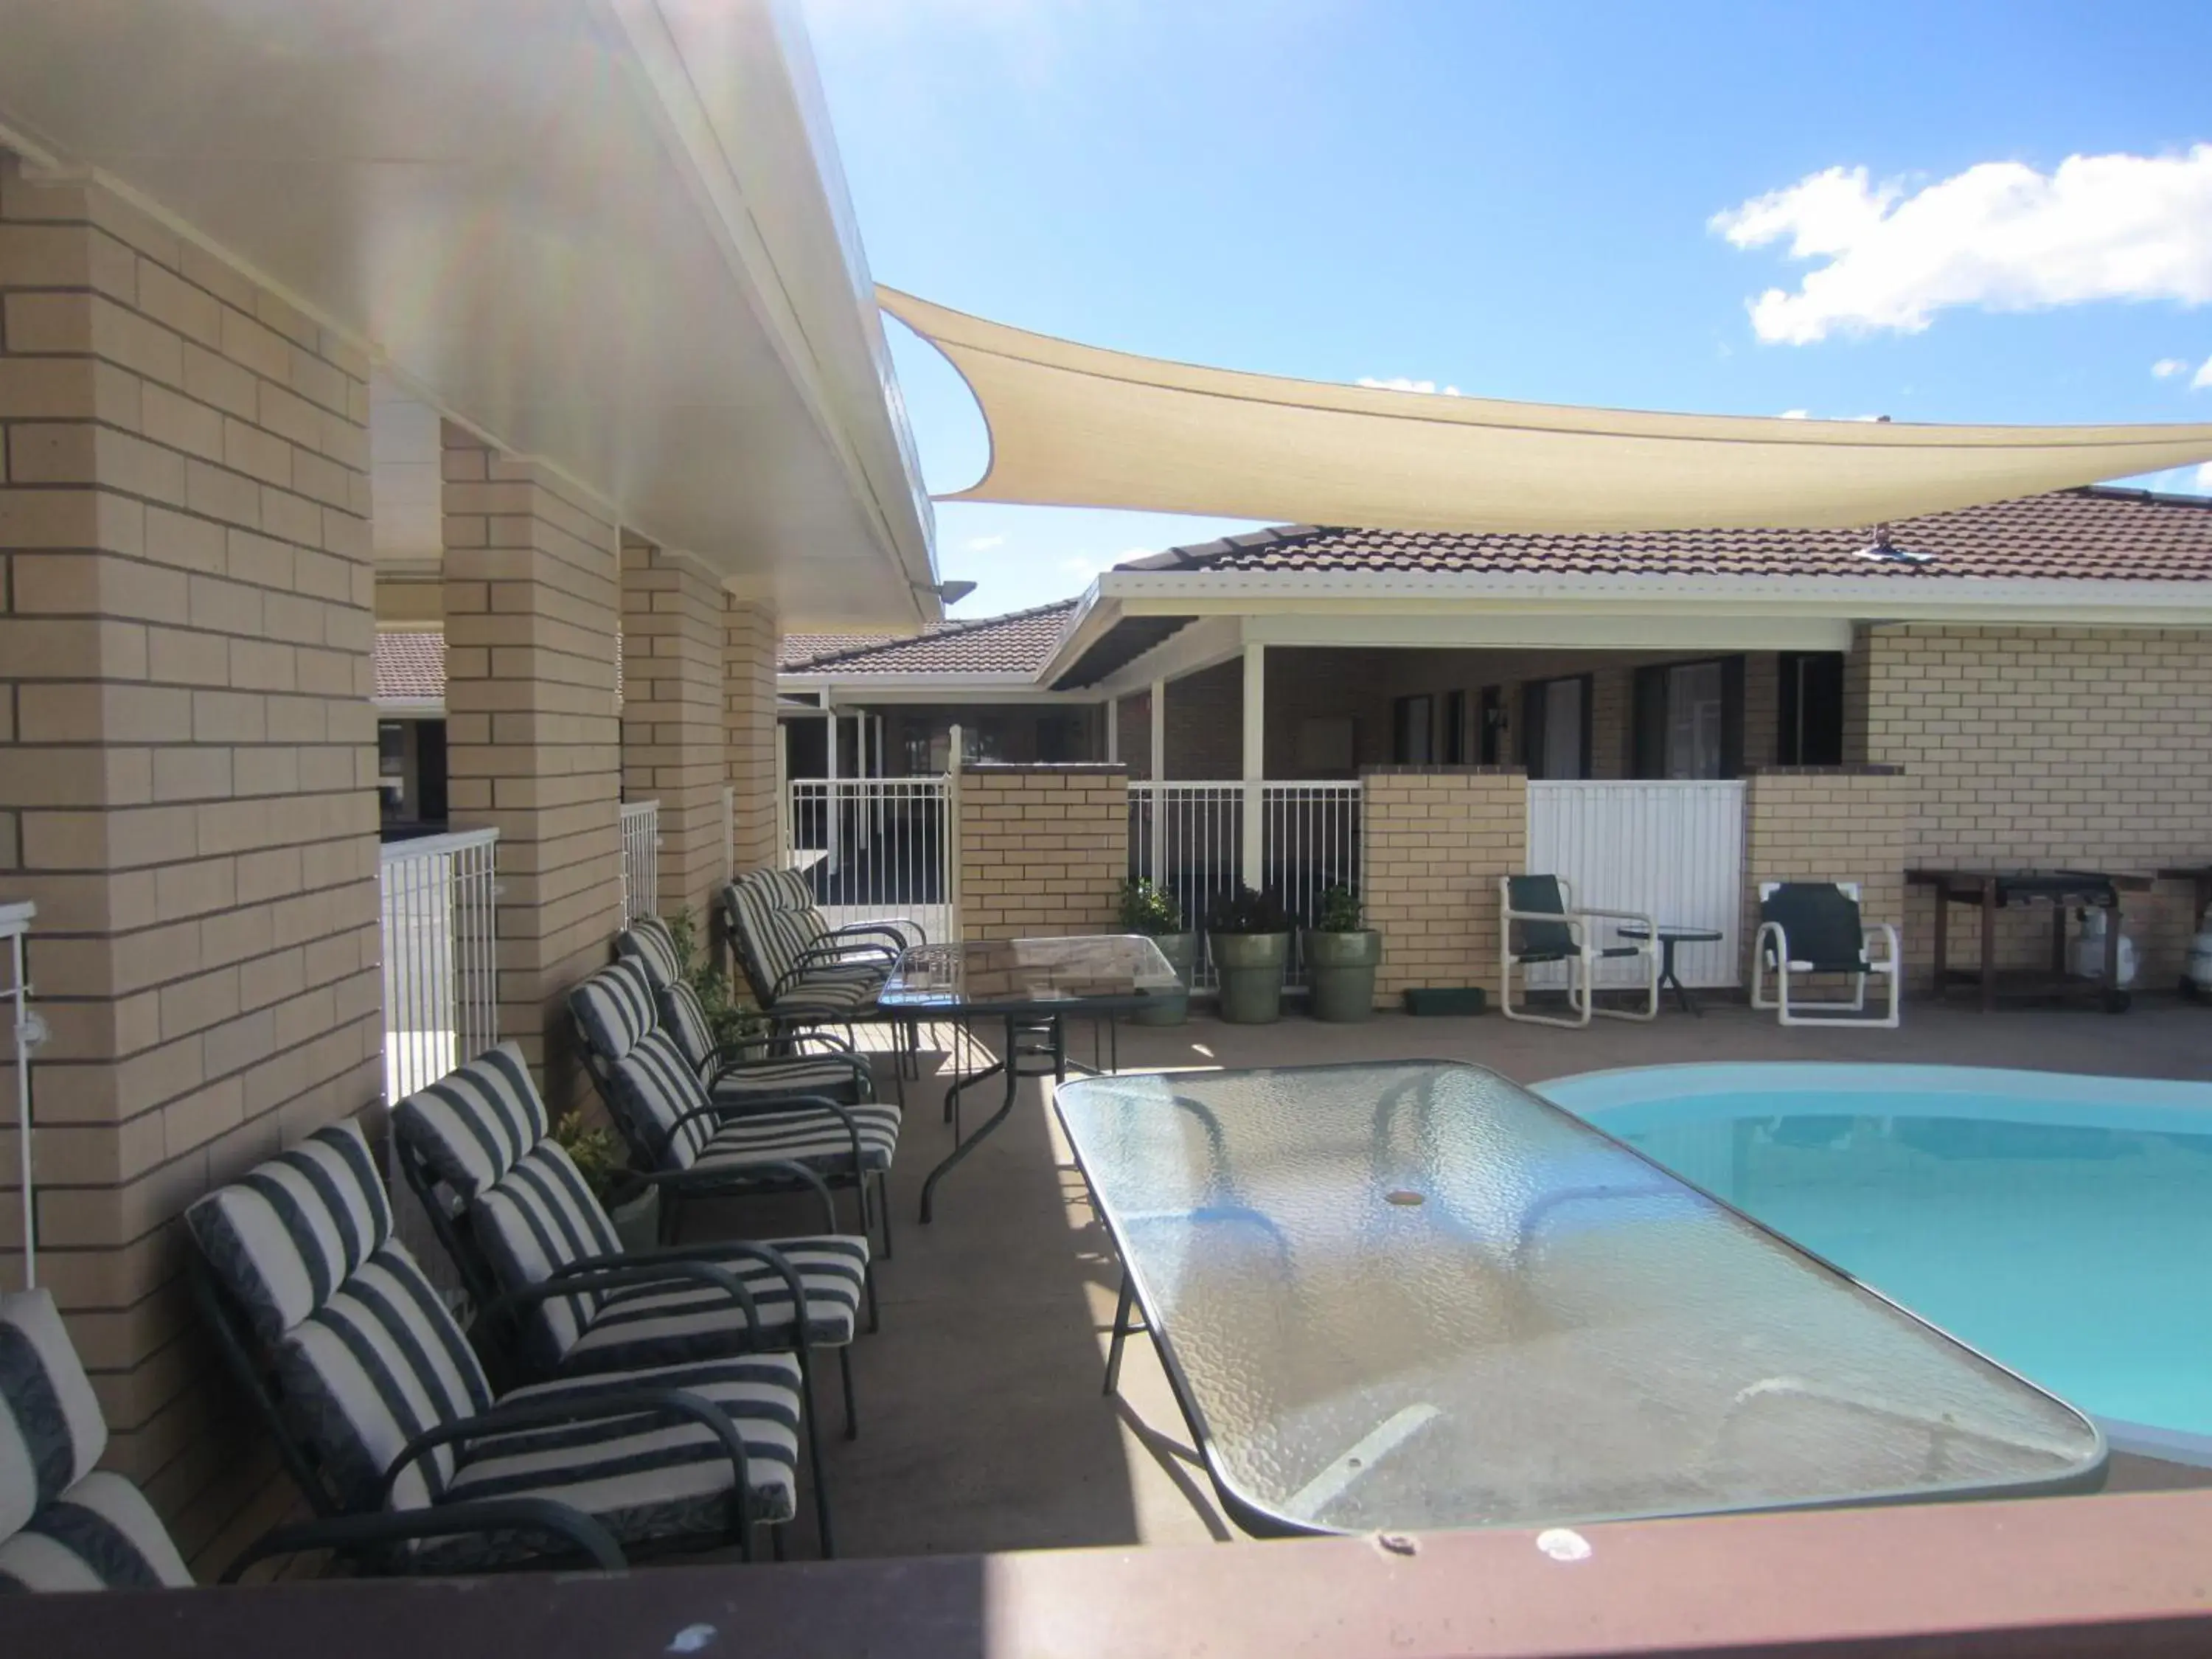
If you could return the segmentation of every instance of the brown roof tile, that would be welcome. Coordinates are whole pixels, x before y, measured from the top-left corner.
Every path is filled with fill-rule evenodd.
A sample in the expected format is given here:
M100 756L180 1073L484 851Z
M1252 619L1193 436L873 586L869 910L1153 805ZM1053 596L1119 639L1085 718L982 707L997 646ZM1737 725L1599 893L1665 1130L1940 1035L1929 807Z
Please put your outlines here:
M1078 602L1069 599L998 617L933 623L915 636L892 637L842 635L796 635L784 636L779 665L786 672L886 673L1036 673L1049 657Z
M374 697L380 701L442 702L446 687L446 647L441 632L380 632L375 636L374 655Z
M2119 579L2212 581L2212 500L2096 486L1898 521L1888 527L1888 543L1905 556L1871 556L1869 529L1668 531L1612 535L1418 532L1287 526L1158 554L1119 565L1118 569L1271 573L1282 571L1409 573L1425 571L1648 575L1846 576Z

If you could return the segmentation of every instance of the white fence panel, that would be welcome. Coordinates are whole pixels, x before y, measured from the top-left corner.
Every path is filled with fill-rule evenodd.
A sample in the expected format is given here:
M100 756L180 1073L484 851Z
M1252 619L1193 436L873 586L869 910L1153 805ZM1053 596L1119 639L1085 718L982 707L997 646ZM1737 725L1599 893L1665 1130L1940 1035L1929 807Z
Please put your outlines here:
M818 907L831 926L892 918L913 920L936 942L951 939L953 927L948 779L939 775L911 778L798 779L788 783L784 816L788 825L790 863L806 873Z
M1744 794L1741 781L1531 781L1528 786L1527 871L1562 876L1571 884L1577 904L1647 913L1660 924L1717 930L1723 936L1718 943L1680 945L1676 951L1677 972L1686 985L1730 988L1740 983ZM1632 975L1632 964L1600 966L1599 983L1618 982Z
M496 831L487 829L387 843L380 848L380 877L386 1098L397 1103L498 1042L495 899Z
M623 927L636 917L658 915L658 855L659 846L657 799L621 804L620 817Z

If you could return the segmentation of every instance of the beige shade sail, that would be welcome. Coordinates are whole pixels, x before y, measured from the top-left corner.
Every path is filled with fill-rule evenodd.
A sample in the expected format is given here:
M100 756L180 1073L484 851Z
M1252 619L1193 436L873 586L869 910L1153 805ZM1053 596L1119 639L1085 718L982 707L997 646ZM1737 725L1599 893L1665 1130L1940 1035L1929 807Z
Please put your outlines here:
M1583 533L1652 529L1840 527L1878 523L2212 459L2212 424L2159 424L2063 427L1948 426L1671 414L1519 403L1311 382L1143 358L1013 329L879 287L882 307L945 354L975 392L991 434L991 465L974 486L938 499L1137 509L1384 529Z

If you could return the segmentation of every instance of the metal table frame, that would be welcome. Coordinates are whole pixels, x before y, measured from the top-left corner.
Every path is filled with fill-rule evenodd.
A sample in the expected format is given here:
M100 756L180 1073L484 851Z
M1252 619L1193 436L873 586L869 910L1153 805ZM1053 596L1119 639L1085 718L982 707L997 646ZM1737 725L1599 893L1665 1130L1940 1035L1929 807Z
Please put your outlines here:
M1947 998L1954 981L1977 983L1980 1009L1992 1011L1999 996L2095 995L2108 1013L2125 1012L2131 999L2121 984L2118 964L2124 893L2150 891L2152 878L2142 875L2070 870L1973 870L1933 868L1906 871L1907 884L1936 889L1933 927L1934 992L1938 1000ZM2049 969L2002 972L1996 964L1996 915L2012 903L2049 902L2053 912ZM2093 979L2072 974L2067 963L2067 912L2075 906L2107 910L2104 972ZM1949 910L1954 904L1973 905L1979 912L1980 968L1976 971L1949 967Z
M1120 1224L1093 1185L1082 1145L1056 1097L1054 1106L1096 1212L1122 1264L1103 1391L1110 1396L1118 1388L1122 1349L1127 1337L1140 1332L1151 1337L1181 1413L1224 1511L1245 1534L1260 1539L1339 1535L1334 1529L1287 1517L1241 1492L1228 1478L1175 1348L1172 1330L1154 1322L1140 1276L1131 1268ZM2000 1486L1966 1486L1856 1494L1831 1499L1770 1503L1681 1512L1696 1516L1951 1501L2024 1498L2094 1492L2102 1490L2107 1478L2110 1450L2100 1427L2084 1414L2094 1432L2097 1455L2083 1466L2057 1476ZM1725 1200L1692 1185L1638 1149L1532 1092L1531 1097L1649 1167L1652 1186L1627 1190L1647 1194L1653 1189L1679 1190L1712 1203L1826 1273L1845 1279L1918 1325L1929 1322ZM1276 1068L1238 1068L1207 1074L1216 1079L1258 1072L1322 1073L1384 1065L1450 1066L1472 1071L1492 1071L1465 1061L1422 1059ZM1218 1159L1222 1141L1218 1124L1203 1103L1173 1094L1174 1104L1200 1117ZM2041 1395L2048 1391L1947 1332L1942 1334L1956 1346ZM1537 1208L1621 1195L1610 1189L1575 1189L1550 1196ZM1563 1517L1560 1524L1578 1525L1677 1517L1656 1514ZM1864 1407L1940 1432L1943 1422L1870 1404ZM1388 1100L1377 1100L1377 1111L1395 1109ZM1213 1213L1227 1216L1231 1210L1213 1206ZM1264 1226L1267 1218L1249 1212Z
M1701 1018L1703 1012L1678 975L1675 967L1675 951L1679 944L1722 943L1727 936L1722 930L1702 927L1671 927L1659 923L1649 933L1639 922L1617 925L1616 931L1624 939L1644 940L1655 939L1660 949L1660 969L1657 983L1662 991L1671 987L1676 995L1679 1009Z

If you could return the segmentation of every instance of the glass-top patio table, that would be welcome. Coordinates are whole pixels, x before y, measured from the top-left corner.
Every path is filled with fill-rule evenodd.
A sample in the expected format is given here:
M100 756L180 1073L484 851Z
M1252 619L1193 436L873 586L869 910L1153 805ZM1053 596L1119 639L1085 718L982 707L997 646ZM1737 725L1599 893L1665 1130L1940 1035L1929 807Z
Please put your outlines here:
M1109 1017L1183 994L1182 981L1152 939L1137 934L951 942L911 947L902 954L877 1000L879 1009L907 1017L965 1021L979 1016L1003 1019L1006 1041L998 1061L953 1084L951 1096L993 1075L1004 1075L1003 1101L998 1110L933 1170L922 1186L919 1219L931 1221L934 1192L939 1182L1011 1115L1015 1104L1024 1049L1020 1039L1024 1030L1042 1027L1049 1030L1049 1074L1063 1076L1067 1066L1061 1023L1066 1016Z
M1261 1534L1563 1523L1626 1517L2095 1489L2107 1459L2101 1431L2076 1411L1571 1115L1480 1066L1408 1061L1255 1071L1121 1075L1070 1082L1056 1091L1056 1108L1125 1267L1106 1387L1114 1389L1133 1298L1139 1304L1222 1501L1240 1526Z

